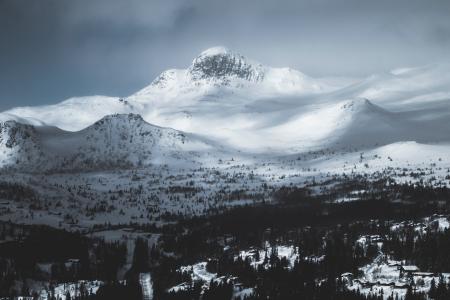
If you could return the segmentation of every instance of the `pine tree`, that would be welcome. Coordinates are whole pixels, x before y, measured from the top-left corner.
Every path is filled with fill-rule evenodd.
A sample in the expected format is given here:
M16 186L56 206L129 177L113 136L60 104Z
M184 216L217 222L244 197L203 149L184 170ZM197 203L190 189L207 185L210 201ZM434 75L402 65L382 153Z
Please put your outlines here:
M433 278L430 283L430 288L428 294L430 298L434 299L436 296L436 286L435 279Z

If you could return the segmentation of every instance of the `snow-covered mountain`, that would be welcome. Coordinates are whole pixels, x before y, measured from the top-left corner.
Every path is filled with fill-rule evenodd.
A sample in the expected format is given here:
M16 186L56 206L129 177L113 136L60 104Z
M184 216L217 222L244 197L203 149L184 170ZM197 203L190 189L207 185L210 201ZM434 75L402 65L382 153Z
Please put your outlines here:
M271 68L252 61L237 53L222 47L214 47L203 52L185 69L175 69L165 71L160 75L148 86L126 98L98 96L71 98L58 104L35 107L20 107L9 110L1 114L0 120L17 118L39 120L45 120L46 124L56 126L62 129L74 131L79 130L88 126L105 115L116 113L136 113L146 116L157 116L169 109L177 109L182 110L187 105L202 106L201 102L208 102L214 98L223 100L224 106L232 97L236 101L246 98L247 101L274 96L306 94L312 94L332 89L333 88L300 72L287 68Z
M445 65L398 69L384 74L374 75L356 82L336 80L315 79L291 68L274 68L263 65L223 47L214 47L199 54L186 69L174 69L165 71L146 87L129 97L119 98L100 96L72 98L55 105L15 108L0 114L0 121L13 120L20 123L41 127L46 125L77 132L107 115L135 113L153 124L199 135L223 145L249 152L280 153L293 153L331 147L344 148L364 148L404 141L415 141L423 143L449 141L449 136L445 130L450 123L450 67Z
M73 132L64 131L55 127L45 126L34 126L11 121L0 123L0 167L31 171L67 171L121 168L179 163L188 165L200 163L205 156L216 155L222 151L213 144L204 139L172 129L155 126L145 122L139 115L131 114L118 114L107 116L81 131Z
M163 100L154 98L156 94L164 93L164 99L174 101L179 104L201 99L195 99L209 94L220 93L242 94L247 97L260 97L291 94L310 94L333 89L331 87L300 72L289 68L272 68L253 61L235 52L223 47L214 47L200 53L187 69L173 69L165 71L149 85L129 98L139 102L156 101L156 105Z

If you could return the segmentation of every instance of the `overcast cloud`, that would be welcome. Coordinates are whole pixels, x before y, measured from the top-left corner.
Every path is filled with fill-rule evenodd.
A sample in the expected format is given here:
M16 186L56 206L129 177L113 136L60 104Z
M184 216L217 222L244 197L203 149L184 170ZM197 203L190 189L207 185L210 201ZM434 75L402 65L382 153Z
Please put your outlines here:
M201 50L212 46L224 45L258 61L273 66L289 66L314 76L342 75L347 76L364 76L398 67L423 65L450 61L450 0L379 0L375 1L357 0L257 0L253 1L237 0L218 1L206 0L33 0L0 0L0 110L20 105L33 105L59 102L67 97L100 94L126 96L145 86L162 71L169 68L185 68Z

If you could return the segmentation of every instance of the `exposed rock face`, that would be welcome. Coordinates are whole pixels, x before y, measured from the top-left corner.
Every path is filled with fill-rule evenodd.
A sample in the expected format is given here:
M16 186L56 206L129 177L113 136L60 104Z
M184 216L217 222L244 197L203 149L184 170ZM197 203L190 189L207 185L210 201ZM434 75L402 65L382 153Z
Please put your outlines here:
M264 69L262 65L249 62L245 57L239 54L222 47L215 47L202 52L193 62L189 69L189 72L193 80L215 80L227 82L227 80L236 78L253 82L261 81L264 77Z

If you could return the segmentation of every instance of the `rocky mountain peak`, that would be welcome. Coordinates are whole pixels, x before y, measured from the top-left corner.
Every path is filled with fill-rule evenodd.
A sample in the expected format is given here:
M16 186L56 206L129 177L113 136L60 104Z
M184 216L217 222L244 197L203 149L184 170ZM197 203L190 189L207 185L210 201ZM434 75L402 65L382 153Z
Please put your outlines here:
M128 113L130 114L116 114L108 115L104 117L95 123L94 125L99 126L108 123L145 123L141 115L132 113Z
M247 58L236 52L230 50L224 47L214 47L204 51L194 59L191 66L189 67L188 71L194 80L227 80L235 78L255 82L262 80L264 76L264 69L261 64L250 62Z

